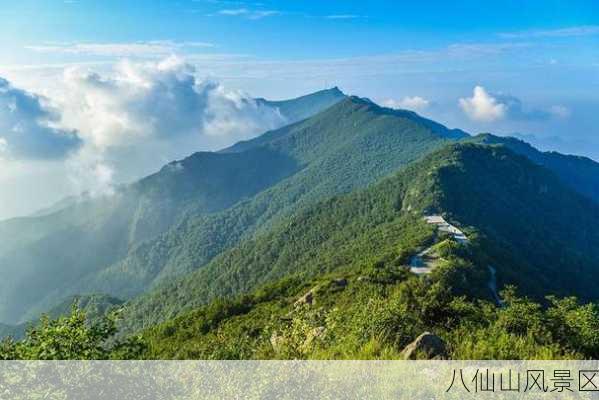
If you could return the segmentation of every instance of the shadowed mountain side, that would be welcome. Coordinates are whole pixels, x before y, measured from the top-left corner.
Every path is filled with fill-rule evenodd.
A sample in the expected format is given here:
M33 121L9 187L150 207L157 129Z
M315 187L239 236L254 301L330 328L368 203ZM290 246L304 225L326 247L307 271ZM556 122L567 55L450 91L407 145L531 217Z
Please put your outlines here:
M466 140L471 140L478 143L503 145L515 152L525 156L537 164L545 167L551 170L562 179L563 182L583 194L599 202L599 163L585 157L570 155L566 155L555 152L543 152L538 150L529 144L519 139L511 137L501 137L488 134L482 134Z
M59 212L39 218L27 218L6 222L12 225L19 223L23 230L33 232L40 226L47 234L16 247L0 256L4 279L0 286L0 314L5 322L17 322L32 319L49 304L55 304L67 295L85 292L99 292L85 283L127 254L127 250L155 237L189 213L196 215L218 211L258 192L298 170L299 166L289 157L267 149L256 149L248 152L235 154L197 153L187 159L169 164L160 171L130 186L120 188L112 195L96 198L89 198ZM142 281L127 292L134 293L144 286Z

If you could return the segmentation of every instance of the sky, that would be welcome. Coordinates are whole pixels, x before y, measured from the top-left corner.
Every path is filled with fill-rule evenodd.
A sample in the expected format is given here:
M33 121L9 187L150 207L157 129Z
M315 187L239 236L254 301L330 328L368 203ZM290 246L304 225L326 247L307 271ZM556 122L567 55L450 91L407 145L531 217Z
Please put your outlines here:
M346 93L366 97L388 107L410 109L454 128L522 137L544 150L554 150L599 159L599 7L598 1L439 1L293 1L179 0L175 1L1 0L0 49L0 219L29 214L66 196L88 191L102 196L113 192L116 184L133 181L160 168L165 163L199 150L214 150L286 124L280 113L252 101L255 96L276 99L290 98L337 85Z

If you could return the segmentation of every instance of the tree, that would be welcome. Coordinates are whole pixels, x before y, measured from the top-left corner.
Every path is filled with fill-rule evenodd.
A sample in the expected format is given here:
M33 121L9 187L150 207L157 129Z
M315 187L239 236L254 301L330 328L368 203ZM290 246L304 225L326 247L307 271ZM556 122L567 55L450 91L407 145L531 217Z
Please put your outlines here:
M134 358L142 352L144 348L143 342L139 338L135 337L122 341L112 340L117 331L116 324L117 314L113 313L101 318L97 322L91 323L86 319L86 314L74 304L70 315L51 319L47 316L43 316L38 324L30 328L21 342L7 339L0 343L0 359L9 360L86 360Z

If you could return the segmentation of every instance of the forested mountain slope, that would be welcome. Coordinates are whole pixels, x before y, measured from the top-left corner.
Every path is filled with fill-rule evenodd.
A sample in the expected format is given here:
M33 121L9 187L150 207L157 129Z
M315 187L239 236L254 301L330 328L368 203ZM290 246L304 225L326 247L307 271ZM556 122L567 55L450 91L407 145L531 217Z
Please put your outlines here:
M246 142L226 150L224 154L236 154L265 148L292 158L302 167L299 171L252 198L222 212L188 219L161 236L136 248L126 259L106 272L114 276L121 276L131 273L155 284L186 273L202 266L219 253L258 231L266 231L271 226L297 210L334 195L348 192L367 185L447 143L456 132L418 117L413 113L382 108L368 101L352 97L307 120L266 134L252 141ZM116 285L112 283L98 289L104 292Z
M546 167L555 173L566 184L570 186L579 192L599 202L599 163L583 156L566 155L551 151L545 152L540 151L529 144L519 139L511 137L501 137L488 134L482 134L465 140L479 143L490 144L500 144L505 146L517 153L525 156L537 164Z
M66 209L47 216L8 221L9 225L18 224L17 232L30 231L32 241L22 240L0 255L3 277L0 287L0 314L3 321L22 322L35 317L35 312L43 311L70 294L93 292L98 290L82 290L81 284L89 274L95 274L123 257L130 248L161 233L187 212L198 214L214 212L230 206L243 198L254 194L295 171L298 167L292 159L258 148L257 151L235 154L198 153L182 161L169 164L159 172L132 185L118 189L116 193L101 198L85 199ZM33 314L28 312L31 306Z
M206 266L174 282L129 303L125 322L129 329L150 325L219 297L227 297L249 292L262 285L290 275L299 275L306 279L344 268L368 267L381 261L404 266L409 255L433 238L431 228L419 220L425 214L442 214L466 231L471 239L470 250L478 263L478 281L462 282L465 286L472 284L474 290L490 293L485 283L491 266L496 269L499 285L516 284L524 293L541 299L548 294L575 294L586 299L598 299L599 292L592 278L599 267L599 232L595 228L599 222L599 206L563 183L551 172L501 146L483 146L471 144L447 146L366 190L331 199L300 211L290 218L282 219L270 229L220 255Z
M115 285L106 291L126 297L143 290L147 282L134 276L124 282L101 272L124 257L130 250L162 233L188 215L203 215L225 209L243 199L248 198L298 170L298 162L285 155L265 148L254 151L232 154L202 152L166 166L160 171L131 185L124 185L115 189L113 195L94 197L84 194L79 197L72 197L29 217L0 221L0 270L4 277L0 285L0 321L14 323L23 322L32 319L67 296L79 293L103 292L106 286ZM286 118L307 117L322 110L345 97L339 90L329 90L275 104Z

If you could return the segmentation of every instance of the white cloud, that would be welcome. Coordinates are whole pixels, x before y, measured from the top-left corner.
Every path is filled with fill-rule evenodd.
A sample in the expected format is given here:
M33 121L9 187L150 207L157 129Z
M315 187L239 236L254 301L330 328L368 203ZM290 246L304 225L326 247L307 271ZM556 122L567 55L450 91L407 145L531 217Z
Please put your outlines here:
M2 158L21 159L57 159L65 157L80 146L80 140L74 132L58 128L57 124L59 117L58 111L49 105L46 99L13 86L5 79L0 78L0 151Z
M502 119L505 117L507 109L506 105L498 102L496 98L491 95L481 86L476 86L473 91L473 96L469 98L463 98L459 99L459 105L469 118L473 120L485 122L491 122Z
M214 44L206 42L176 42L168 40L163 40L159 41L133 42L111 43L69 43L51 44L33 45L25 46L25 49L37 52L48 53L54 53L116 57L138 57L145 56L162 57L191 48L207 48L214 47Z
M514 96L500 93L498 94L489 93L481 86L475 86L472 98L459 98L459 104L462 109L471 120L482 122L494 122L499 120L508 119L515 121L537 121L546 120L554 117L564 119L570 117L570 111L566 106L557 105L544 109L525 107L520 99Z
M158 63L134 63L125 61L117 64L113 76L102 76L96 73L78 68L73 68L65 70L65 81L69 95L64 104L63 122L65 126L80 131L85 140L99 148L134 145L141 141L156 139L170 140L182 136L193 136L201 143L201 137L207 135L224 137L229 140L245 139L265 130L279 126L285 122L278 111L260 104L241 92L231 91L212 81L197 81L194 67L175 57L170 57Z
M430 101L419 96L415 96L411 97L407 96L400 100L389 99L384 101L383 105L390 108L399 109L406 109L416 111L421 111L429 107Z
M223 9L217 12L216 15L227 16L240 16L255 20L260 19L267 17L280 15L282 12L275 10L251 10L247 8L237 8L233 9ZM212 16L216 14L211 14L208 16Z
M224 9L219 11L218 14L223 15L235 16L240 15L245 15L249 13L249 10L246 8L239 8L237 9Z
M578 26L563 28L548 30L535 30L503 33L499 34L500 37L509 39L530 38L557 37L566 37L587 36L599 34L599 25L581 25L583 26Z
M276 10L260 10L258 11L254 11L250 14L249 18L252 19L261 19L267 17L276 16L281 14L281 12Z
M258 102L241 91L231 90L214 81L198 79L194 67L176 57L170 57L159 62L139 63L124 61L101 73L79 67L68 68L64 71L62 91L65 97L53 99L56 108L50 108L44 98L14 88L5 81L0 81L0 129L0 155L1 163L0 218L30 212L60 197L87 191L95 195L111 194L115 183L130 182L157 170L169 162L188 156L196 151L220 149L240 140L247 140L265 131L282 126L287 122L278 110ZM32 193L27 187L47 187L44 182L52 182L52 189L47 197L37 195L20 205L10 193ZM17 172L22 169L20 161L25 159L48 160L28 163L27 174Z

